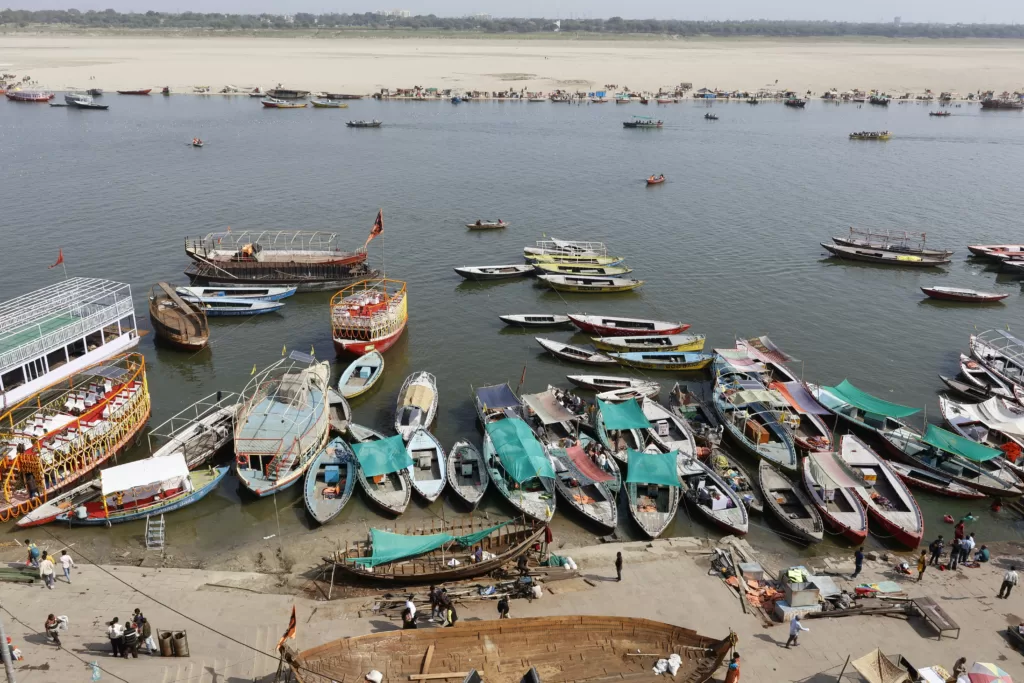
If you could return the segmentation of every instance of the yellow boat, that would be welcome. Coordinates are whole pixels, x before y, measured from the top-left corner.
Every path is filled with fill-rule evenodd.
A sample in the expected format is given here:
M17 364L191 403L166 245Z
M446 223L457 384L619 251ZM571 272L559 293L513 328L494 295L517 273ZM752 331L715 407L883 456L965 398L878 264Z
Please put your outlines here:
M552 288L559 291L582 293L607 293L631 291L643 285L644 281L631 278L601 277L566 275L552 275L540 275L538 279L542 280Z
M579 255L526 254L525 257L528 262L536 264L562 264L603 266L607 267L620 265L624 261L623 257L611 256Z
M652 335L609 337L597 337L593 339L595 346L601 350L619 352L644 351L703 351L706 339L704 334L675 334L673 335Z
M537 270L551 273L592 276L616 276L631 273L633 269L625 266L603 266L587 264L547 263L538 263L534 266Z
M879 141L889 140L892 136L891 132L887 131L882 131L880 132L866 132L850 133L849 138L853 140L881 140Z

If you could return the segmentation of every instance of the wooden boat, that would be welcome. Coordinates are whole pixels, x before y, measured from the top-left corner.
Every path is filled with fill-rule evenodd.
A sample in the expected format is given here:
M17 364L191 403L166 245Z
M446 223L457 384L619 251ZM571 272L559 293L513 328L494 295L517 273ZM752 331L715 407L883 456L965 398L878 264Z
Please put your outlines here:
M209 338L209 328L205 309L200 306L192 304L180 297L168 283L160 282L149 291L149 310L151 323L157 338L170 345L190 351L197 351L207 346Z
M107 110L110 106L96 103L90 95L75 93L69 93L64 96L65 103L72 108L92 110Z
M516 618L512 627L508 620L466 621L454 628L390 631L339 640L300 653L289 661L298 683L327 683L357 680L371 668L385 673L382 683L407 683L410 675L419 675L425 652L431 653L432 671L438 670L449 679L463 678L464 669L473 669L476 677L491 683L517 683L521 681L560 680L588 683L611 679L630 681L649 675L654 662L668 653L678 653L683 661L675 679L687 683L705 683L723 663L735 641L733 634L721 640L703 636L694 631L646 619L573 615L553 617ZM450 581L431 579L430 584Z
M438 403L438 395L435 377L430 373L421 371L414 373L407 377L400 390L398 395L395 419L395 429L407 442L417 429L427 429L433 422L436 416Z
M646 183L648 186L659 185L664 183L666 179L663 174L658 176L651 176L646 179Z
M508 227L509 223L500 220L498 221L485 221L479 220L474 223L466 224L466 227L471 230L486 230L503 229Z
M632 121L623 121L623 127L629 129L655 129L663 127L663 121L659 119L655 119L647 116L634 116Z
M351 362L342 373L338 382L338 391L347 399L354 398L370 390L380 379L383 375L384 367L384 358L378 351L371 351Z
M715 380L711 405L720 423L732 439L745 451L753 457L767 460L788 473L796 474L798 466L796 445L791 434L779 420L779 415L786 405L778 394L767 390L757 375L737 372L716 365Z
M783 103L785 106L804 109L808 101L801 99L794 98L790 98L783 101Z
M656 384L645 379L597 375L567 375L566 378L576 386L598 392L628 388L637 388L644 387L651 384ZM652 398L657 394L653 394Z
M306 108L308 103L304 102L300 102L288 101L268 96L261 100L261 103L264 108L288 109L301 108Z
M342 434L346 433L352 417L351 408L346 399L339 393L329 388L328 393L329 415L330 428L336 432Z
M108 468L100 471L101 495L99 499L84 503L57 516L56 521L75 526L105 526L142 519L154 515L163 515L196 502L215 490L230 470L229 466L211 467L189 472L181 453L157 459L150 458Z
M476 281L505 279L521 277L534 273L534 266L529 264L514 264L512 265L482 266L476 267L467 266L454 268L455 272L463 278Z
M1014 391L1012 385L988 368L986 364L971 358L961 353L959 357L960 375L970 384L989 395L1014 400Z
M579 293L608 293L632 291L643 285L644 281L631 278L561 275L540 275L538 278L554 290Z
M429 502L434 502L442 493L447 483L448 475L448 469L445 450L437 439L423 428L418 428L408 437L406 448L414 464L409 470L411 483L414 490Z
M561 327L570 326L571 324L568 316L562 315L530 314L507 314L498 316L506 325L522 327Z
M644 335L634 336L600 337L594 338L595 345L599 350L622 352L649 351L673 351L677 352L690 351L701 351L705 343L705 335L679 334L672 335Z
M547 448L555 473L555 490L569 506L581 515L611 533L618 525L618 515L615 492L609 486L610 482L616 481L616 477L597 466L584 452L578 443L568 448Z
M660 351L643 352L611 353L610 356L622 365L645 369L671 371L695 371L704 369L710 365L715 357L711 354L692 352Z
M916 233L890 230L882 231L858 229L851 226L847 236L833 236L831 241L842 246L885 251L922 256L933 256L937 257L950 256L955 252L951 250L937 249L930 249L926 247L927 237L926 233Z
M520 518L485 527L475 518L457 523L434 525L407 530L404 534L371 528L368 540L345 545L345 550L336 552L323 560L348 577L371 583L399 586L441 584L484 576L514 562L544 537L545 525ZM483 561L474 563L472 555L477 546L484 552ZM393 670L394 662L389 667L382 663L386 670Z
M193 140L191 144L195 148L201 148L204 146L204 142L201 140L195 139L197 140Z
M265 287L251 286L182 286L175 289L180 296L198 298L225 297L235 299L249 299L261 301L278 301L290 297L296 293L298 287L292 286L269 286Z
M21 528L26 528L38 526L56 521L57 517L70 510L74 510L87 503L98 499L101 495L101 488L98 477L44 502L17 520L16 527Z
M870 518L882 527L888 535L907 547L916 548L922 540L924 529L923 516L917 502L904 481L890 464L881 458L863 441L854 435L848 434L841 437L836 456L857 475L858 485L849 489L863 504Z
M274 301L263 301L251 299L237 299L219 296L209 297L190 297L181 297L195 306L203 309L208 317L261 315L276 312L284 306L284 302Z
M382 126L382 122L378 120L366 121L368 120L356 120L346 122L346 126L352 128L379 128Z
M694 509L727 533L742 536L748 532L749 520L747 509L737 493L712 469L693 456L684 456L681 452L678 456L677 465L684 499L689 509Z
M861 499L851 490L859 483L833 452L816 452L807 454L801 461L801 471L804 488L816 510L827 525L850 542L859 546L866 539L868 531L868 522L867 513Z
M574 240L565 240L557 238L550 238L536 241L534 246L524 247L524 255L528 260L534 256L586 256L590 257L607 256L607 246L602 242L594 242Z
M6 444L6 455L0 461L0 523L25 514L83 479L138 438L150 415L150 400L143 356L137 353L128 353L106 359L82 369L28 396L19 402L12 402L0 420L0 442Z
M570 321L583 332L600 337L615 336L667 335L678 334L688 329L691 325L678 322L671 322L645 319L579 314L569 314Z
M330 441L325 448L313 458L306 475L304 486L304 499L307 511L318 524L326 524L339 514L350 499L355 488L356 474L355 456L348 445L339 437Z
M970 354L989 374L994 379L998 379L1006 389L1019 395L1024 387L1024 342L1008 331L1000 329L993 329L977 334L971 334L969 342Z
M929 116L938 117L947 117L951 116L951 113L947 111L942 111L938 112L929 112Z
M318 363L310 356L292 351L289 357L281 359L253 377L243 391L239 402L241 406L235 423L234 442L237 475L245 488L258 497L274 494L293 485L303 476L313 457L324 449L328 440L330 421L328 400L330 365L326 362Z
M265 93L268 97L283 100L303 99L309 96L310 91L291 89L286 89L278 87L266 91Z
M624 275L631 273L634 269L623 266L599 266L582 264L548 263L540 263L533 266L538 272L606 277L610 277Z
M783 524L792 540L810 543L822 542L824 529L822 520L817 510L806 495L789 479L765 460L759 463L758 480L766 506Z
M314 108L324 108L343 109L348 108L348 104L340 101L325 99L316 99L311 101Z
M362 280L334 294L331 301L332 334L336 352L340 354L362 355L374 350L383 353L395 343L404 331L408 320L406 282L386 279Z
M613 365L617 362L609 356L587 348L542 338L534 338L547 351L557 357L565 360L593 365Z
M711 113L707 113L703 116L705 120L719 120L719 117L716 115Z
M577 254L570 254L529 254L525 256L526 261L535 265L544 264L558 264L583 265L605 267L613 267L624 263L624 257L601 255Z
M376 431L353 422L348 428L353 440L352 448L356 458L356 477L367 498L386 514L397 516L402 514L410 503L412 489L410 474L413 463L400 436L386 437Z
M673 104L678 102L678 100L671 98L656 98L656 104Z
M926 287L922 286L921 289L925 294L932 298L941 300L974 303L982 303L997 302L1007 298L1010 294L1004 294L967 289L938 286Z
M323 99L336 100L358 100L363 99L363 95L344 93L321 92L316 94L316 97Z
M996 245L968 245L968 249L972 255L999 261L1002 257L1010 255L1024 255L1024 244L1000 244Z
M860 261L896 266L919 267L932 267L950 263L951 259L947 256L921 256L910 254L904 254L881 250L864 249L853 247L847 247L836 244L820 243L830 254L841 259Z
M454 445L447 458L446 462L448 471L447 478L454 493L472 509L476 509L485 494L490 481L485 464L478 449L466 440L460 440Z
M610 390L596 394L596 398L609 402L618 402L633 399L639 402L645 398L655 398L660 392L660 385L655 382L647 382L634 386Z
M483 446L483 454L489 476L499 493L517 510L531 519L547 524L553 516L556 508L554 477L554 470L542 447L524 421L519 418L508 418L486 424ZM497 446L491 436L491 430L502 432L515 430L517 436L510 441L502 440ZM534 463L531 470L521 464L523 457ZM503 427L504 423L509 423L513 427Z
M684 422L676 415L654 400L645 398L639 401L644 417L651 423L647 430L648 438L648 443L656 444L663 452L677 452L682 459L696 457L696 446L693 435Z
M646 435L650 425L637 400L626 399L623 403L627 406L625 411L608 408L608 403L598 398L594 422L594 428L600 444L622 465L628 464L629 451L642 452L647 446Z
M851 133L848 139L855 140L864 140L885 141L891 139L892 135L890 131L861 131L859 132Z
M1003 455L1002 465L1014 472L1018 479L1024 481L1024 461L1017 463L1024 446L1024 410L1019 405L1007 400L994 396L974 404L960 403L945 395L939 395L939 409L945 421L953 432L962 437L1000 451Z
M939 495L968 500L979 500L985 498L984 494L968 486L961 484L949 477L920 468L893 461L886 461L888 465L902 481L911 486Z
M152 92L152 87L147 89L129 90L117 90L116 92L120 95L148 95Z
M993 396L988 391L977 387L969 383L961 381L957 379L944 376L940 374L939 379L954 393L975 402L982 402Z
M679 506L681 486L676 469L675 456L658 452L656 447L652 446L642 451L633 451L628 458L632 461L624 488L627 500L627 506L635 523L649 538L658 538L674 520ZM648 476L647 465L650 459L671 461L661 467L661 476ZM646 479L656 479L652 482L643 481Z

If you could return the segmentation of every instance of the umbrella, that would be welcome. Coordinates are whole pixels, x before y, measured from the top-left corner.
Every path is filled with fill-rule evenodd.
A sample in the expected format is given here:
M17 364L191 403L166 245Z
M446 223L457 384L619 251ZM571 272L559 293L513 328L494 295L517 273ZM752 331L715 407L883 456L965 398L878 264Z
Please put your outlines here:
M990 663L975 662L972 666L968 673L968 678L971 683L1012 683L1011 676L994 664Z

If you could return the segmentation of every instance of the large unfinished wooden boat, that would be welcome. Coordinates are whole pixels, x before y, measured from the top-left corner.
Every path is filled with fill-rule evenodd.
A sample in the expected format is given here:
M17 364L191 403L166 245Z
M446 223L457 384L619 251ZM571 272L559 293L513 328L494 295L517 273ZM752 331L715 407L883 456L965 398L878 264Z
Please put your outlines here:
M205 309L202 305L190 303L184 299L166 282L160 282L150 291L149 302L150 319L157 337L168 344L185 350L196 351L205 347L209 339L209 328Z
M521 680L539 680L548 683L651 680L655 661L677 653L683 662L672 680L676 683L702 683L709 680L737 640L732 633L721 639L704 636L692 630L641 618L572 615L566 616L463 622L453 628L389 631L338 640L286 657L299 683L360 683L369 670L378 670L383 676L382 683L408 683L411 676L441 680L444 673L448 680L466 679L473 670L487 683L517 683ZM537 678L525 676L533 668Z

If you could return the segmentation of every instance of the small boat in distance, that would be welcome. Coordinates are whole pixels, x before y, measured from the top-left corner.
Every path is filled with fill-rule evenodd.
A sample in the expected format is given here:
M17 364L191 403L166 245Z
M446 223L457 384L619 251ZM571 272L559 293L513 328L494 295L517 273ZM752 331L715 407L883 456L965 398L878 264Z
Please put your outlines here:
M529 264L512 264L508 265L484 266L475 267L471 266L455 267L454 271L462 277L468 280L481 281L507 279L527 276L534 272L534 266Z
M662 120L656 120L648 116L634 116L632 121L624 121L623 124L624 128L631 129L653 129L660 128L664 125Z
M303 90L284 89L279 86L277 87L266 91L266 95L271 98L284 100L295 99L303 99L309 96L310 92Z
M91 96L79 93L69 93L64 96L65 103L72 108L82 109L107 110L109 105L96 104Z
M854 140L881 140L879 141L889 140L892 136L891 131L861 131L849 134L849 139Z
M929 116L936 117L947 117L951 116L951 113L947 111L941 111L937 112L929 112Z
M307 107L307 102L300 102L288 101L271 97L267 97L261 100L261 104L266 108L290 109L295 108L303 108Z
M47 102L53 99L54 95L52 92L44 91L10 90L6 90L6 96L9 100L19 102Z
M559 358L570 361L594 365L614 365L616 361L609 356L587 348L537 337L536 340L546 351Z
M383 122L375 119L370 121L364 120L351 120L346 122L346 126L352 128L380 128Z
M660 392L660 385L655 382L644 382L633 386L605 391L596 394L596 398L606 402L612 403L625 401L631 399L641 402L645 398L655 398Z
M348 108L348 104L340 101L325 99L316 99L311 101L314 108L326 108L341 109Z
M796 108L806 108L807 101L799 98L792 97L784 100L783 104L786 106Z
M152 87L147 89L131 90L117 90L116 92L121 95L148 95L152 92Z
M938 286L928 287L922 286L921 289L925 294L932 298L940 300L970 303L987 303L998 302L1008 297L1010 294L1003 294L973 290L969 289Z
M277 301L294 295L298 288L294 286L178 286L175 291L181 296L202 298L219 296L238 299L247 299L263 301Z
M556 274L566 274L590 276L619 276L631 273L634 269L624 266L602 266L587 264L553 263L536 263L535 268L539 271Z
M498 316L501 321L510 326L527 327L561 327L572 326L568 316L563 315L529 314L507 314Z
M986 258L998 261L1007 256L1015 256L1024 255L1024 244L1000 244L996 245L968 245L968 249L973 256Z
M720 118L715 114L711 113L707 113L704 115L704 119L709 120L717 120Z
M659 175L653 175L649 176L646 180L646 184L649 186L656 185L664 183L666 179L663 173Z
M466 224L466 227L471 230L485 230L502 229L506 228L510 224L500 219L496 221L486 221L478 219L475 223Z
M201 139L197 138L193 138L191 145L196 148L201 148L204 146L204 142Z

